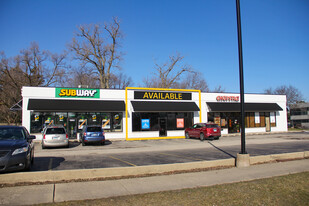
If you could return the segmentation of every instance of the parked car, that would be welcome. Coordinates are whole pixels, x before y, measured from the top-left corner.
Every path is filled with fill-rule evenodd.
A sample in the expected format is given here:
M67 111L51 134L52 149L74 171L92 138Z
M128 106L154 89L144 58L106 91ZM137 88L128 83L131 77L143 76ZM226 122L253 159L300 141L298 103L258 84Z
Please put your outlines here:
M52 125L54 126L48 126L43 129L42 134L43 135L42 142L42 149L44 149L47 147L69 147L69 139L65 129L62 125L58 126L56 125Z
M205 139L219 139L221 135L221 128L217 124L207 123L196 123L198 124L194 124L192 127L188 128L185 129L185 137L188 138L194 137L196 138L200 138L201 142L202 141Z
M86 126L85 126L82 131L80 141L81 141L83 146L84 146L89 143L99 143L102 145L106 144L105 143L105 134L103 129L101 126L97 126L90 125Z
M34 145L32 140L36 138L35 136L29 134L26 128L21 126L0 126L0 172L12 171L19 170L30 170L32 165L34 161Z

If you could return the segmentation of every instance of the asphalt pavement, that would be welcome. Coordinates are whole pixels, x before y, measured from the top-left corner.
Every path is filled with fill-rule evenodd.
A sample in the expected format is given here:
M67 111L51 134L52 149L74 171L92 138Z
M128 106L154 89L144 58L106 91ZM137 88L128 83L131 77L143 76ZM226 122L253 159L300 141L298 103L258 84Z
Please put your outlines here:
M309 171L309 159L305 159L293 161L256 165L243 168L233 168L201 172L156 176L127 179L100 181L74 182L27 186L7 187L0 189L0 205L30 205L42 203L49 203L76 200L95 199L104 198L127 195L139 194L163 191L178 190L178 189L202 187L220 184L223 184L265 178Z
M39 143L36 144L34 164L31 171L67 170L108 168L121 167L132 167L150 165L170 164L191 162L206 161L221 159L235 158L240 151L240 136L224 136L219 140L202 142L198 139L184 139L162 140L130 141L110 141L106 146L96 145L83 146L76 142L72 142L69 148L52 148L42 150ZM308 150L309 146L309 134L303 133L279 133L281 134L261 135L247 135L247 152L252 156L256 156L297 152L302 152Z
M0 205L28 205L76 200L95 199L126 195L138 194L181 189L199 187L257 179L309 171L309 151L303 151L279 154L273 154L250 156L250 167L240 168L235 167L235 157L231 157L217 160L206 160L167 164L125 167L109 168L84 169L66 170L55 170L32 172L20 172L4 174L0 174ZM80 151L75 148L77 151L57 150L49 150L52 155L61 159L63 155L75 157L78 154L82 155L87 153L89 149L94 153L111 155L114 153L121 154L148 151L159 152L185 149L208 148L215 146L219 148L228 145L233 145L240 137L226 138L223 137L223 141L214 141L210 144L206 142L202 144L198 141L194 142L188 146L180 143L185 140L167 141L165 145L160 144L164 141L144 142L137 142L134 144L128 144L125 142L117 142L118 146L109 150L104 150L94 147ZM280 134L265 139L257 138L254 136L248 136L248 144L255 144L274 143L290 142L293 138L282 138ZM308 141L308 135L298 135L297 138ZM37 157L44 158L44 152L38 151ZM195 169L202 169L203 171L199 172L191 172ZM115 178L118 180L111 180L107 178ZM135 175L140 177L131 178ZM21 184L25 186L15 186ZM207 168L212 170L205 171Z

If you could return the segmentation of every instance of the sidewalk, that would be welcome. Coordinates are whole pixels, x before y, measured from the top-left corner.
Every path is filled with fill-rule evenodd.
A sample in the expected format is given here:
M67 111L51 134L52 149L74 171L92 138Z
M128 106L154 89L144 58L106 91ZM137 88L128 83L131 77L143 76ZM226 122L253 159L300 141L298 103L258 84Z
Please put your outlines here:
M169 175L127 179L100 181L79 182L48 184L44 185L22 186L0 188L0 205L27 205L43 203L60 202L64 201L92 199L105 198L115 196L138 194L181 189L198 187L237 182L284 175L302 172L309 171L309 159L305 159L299 160L285 162L256 165L244 168L234 168L201 172L188 173Z

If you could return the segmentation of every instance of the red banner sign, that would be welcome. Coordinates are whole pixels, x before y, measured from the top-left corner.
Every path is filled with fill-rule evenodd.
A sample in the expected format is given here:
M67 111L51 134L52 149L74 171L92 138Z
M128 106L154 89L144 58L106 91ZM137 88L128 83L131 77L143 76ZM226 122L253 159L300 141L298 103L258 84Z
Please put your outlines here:
M239 96L217 96L216 99L217 101L226 102L238 102L239 100Z

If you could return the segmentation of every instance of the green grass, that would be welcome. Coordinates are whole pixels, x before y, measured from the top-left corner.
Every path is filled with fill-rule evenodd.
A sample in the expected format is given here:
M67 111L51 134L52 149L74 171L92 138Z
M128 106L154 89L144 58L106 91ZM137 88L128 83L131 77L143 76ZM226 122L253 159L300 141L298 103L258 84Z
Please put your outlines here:
M153 193L117 197L83 201L74 201L52 204L42 204L45 205L56 205L60 206L77 205L88 205L111 206L113 205L130 206L136 205L141 206L155 205L159 206L170 205L192 205L196 206L203 205L212 205L210 206L219 205L277 205L282 206L299 205L309 206L309 172L308 172L257 180L247 182L243 182L205 187Z
M303 130L308 131L309 129L295 128L288 128L288 131L305 131Z

